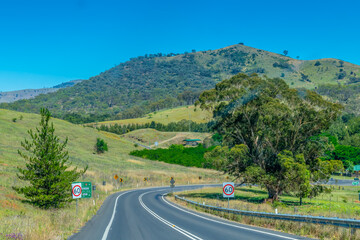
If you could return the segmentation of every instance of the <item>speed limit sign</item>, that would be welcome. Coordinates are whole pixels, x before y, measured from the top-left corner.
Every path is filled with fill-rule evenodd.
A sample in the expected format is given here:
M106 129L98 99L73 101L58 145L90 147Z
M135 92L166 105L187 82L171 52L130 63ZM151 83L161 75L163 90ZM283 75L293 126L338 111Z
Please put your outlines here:
M79 183L72 183L72 195L73 199L81 198L82 191L82 187L81 185L83 184Z
M223 197L226 198L233 198L234 196L234 183L232 182L224 182L223 185Z

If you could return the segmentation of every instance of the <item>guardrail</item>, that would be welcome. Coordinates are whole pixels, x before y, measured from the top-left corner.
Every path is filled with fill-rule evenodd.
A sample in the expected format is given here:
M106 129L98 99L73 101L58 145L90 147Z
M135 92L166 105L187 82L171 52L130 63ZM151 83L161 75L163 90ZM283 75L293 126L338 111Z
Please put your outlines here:
M302 215L280 214L270 213L266 212L244 211L246 210L231 209L202 204L191 200L186 199L175 194L175 199L181 200L193 205L206 209L222 212L230 213L240 215L257 217L266 218L289 221L294 221L312 223L338 226L352 228L360 228L360 220L352 219L330 218L318 216Z

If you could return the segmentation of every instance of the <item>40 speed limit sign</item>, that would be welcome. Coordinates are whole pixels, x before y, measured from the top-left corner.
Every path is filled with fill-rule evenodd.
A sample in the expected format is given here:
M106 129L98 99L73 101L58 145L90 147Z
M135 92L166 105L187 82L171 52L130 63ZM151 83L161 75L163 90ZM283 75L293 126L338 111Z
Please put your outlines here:
M232 182L224 182L223 185L223 197L226 198L233 198L234 196L234 183Z

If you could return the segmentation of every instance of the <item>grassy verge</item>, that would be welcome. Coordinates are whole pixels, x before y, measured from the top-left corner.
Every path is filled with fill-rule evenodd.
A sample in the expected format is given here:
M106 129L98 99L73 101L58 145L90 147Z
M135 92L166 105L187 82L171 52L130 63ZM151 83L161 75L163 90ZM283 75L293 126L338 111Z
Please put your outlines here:
M39 115L22 113L0 109L0 224L0 239L7 239L3 235L22 233L24 239L36 240L59 239L65 239L80 228L83 224L93 216L109 194L120 190L119 182L115 182L113 177L115 174L124 179L123 189L130 188L168 185L172 175L175 179L177 184L192 184L208 182L221 182L222 180L218 173L214 171L196 168L191 168L147 160L127 155L129 152L136 149L133 143L114 134L98 131L94 129L72 124L58 119L53 119L56 134L63 140L67 137L69 138L67 149L72 163L80 168L89 165L88 172L78 181L88 181L97 186L96 194L100 197L95 199L95 206L92 199L83 199L79 201L79 215L75 215L75 201L67 207L57 210L41 210L23 202L24 198L13 191L12 186L17 186L25 184L16 177L17 167L24 167L25 161L17 154L17 150L21 148L20 142L29 137L26 130L35 128L40 120ZM98 137L103 139L108 143L109 151L100 155L94 153L94 145ZM148 178L148 182L143 181L144 176ZM101 184L106 180L106 186ZM11 120L17 118L16 123ZM198 180L200 175L202 179Z
M256 187L241 187L236 189L235 194L235 198L230 201L230 208L244 210L267 212L274 212L276 208L279 213L298 214L305 215L324 216L344 218L355 218L359 219L360 213L360 204L358 201L358 192L359 188L353 187L338 188L334 189L331 194L324 194L315 198L303 200L303 205L299 206L299 199L286 195L282 196L279 202L272 204L263 200L267 198L267 193L261 189ZM360 234L358 230L353 236L350 230L346 228L331 226L267 219L243 216L206 210L186 204L182 201L176 201L176 203L188 206L199 211L205 211L212 214L232 220L247 224L265 227L299 235L324 239L360 239ZM200 190L188 191L180 193L178 195L197 202L204 203L208 205L227 207L227 199L222 198L222 188L210 188Z

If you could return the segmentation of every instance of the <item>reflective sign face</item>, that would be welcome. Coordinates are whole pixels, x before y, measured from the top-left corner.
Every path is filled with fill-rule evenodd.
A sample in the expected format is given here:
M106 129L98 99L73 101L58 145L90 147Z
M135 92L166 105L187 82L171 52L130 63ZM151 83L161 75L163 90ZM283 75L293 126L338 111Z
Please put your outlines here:
M234 183L232 182L224 182L223 185L223 197L226 198L233 198L234 196Z
M73 199L81 198L82 189L81 184L82 183L73 183L72 186L72 195Z

